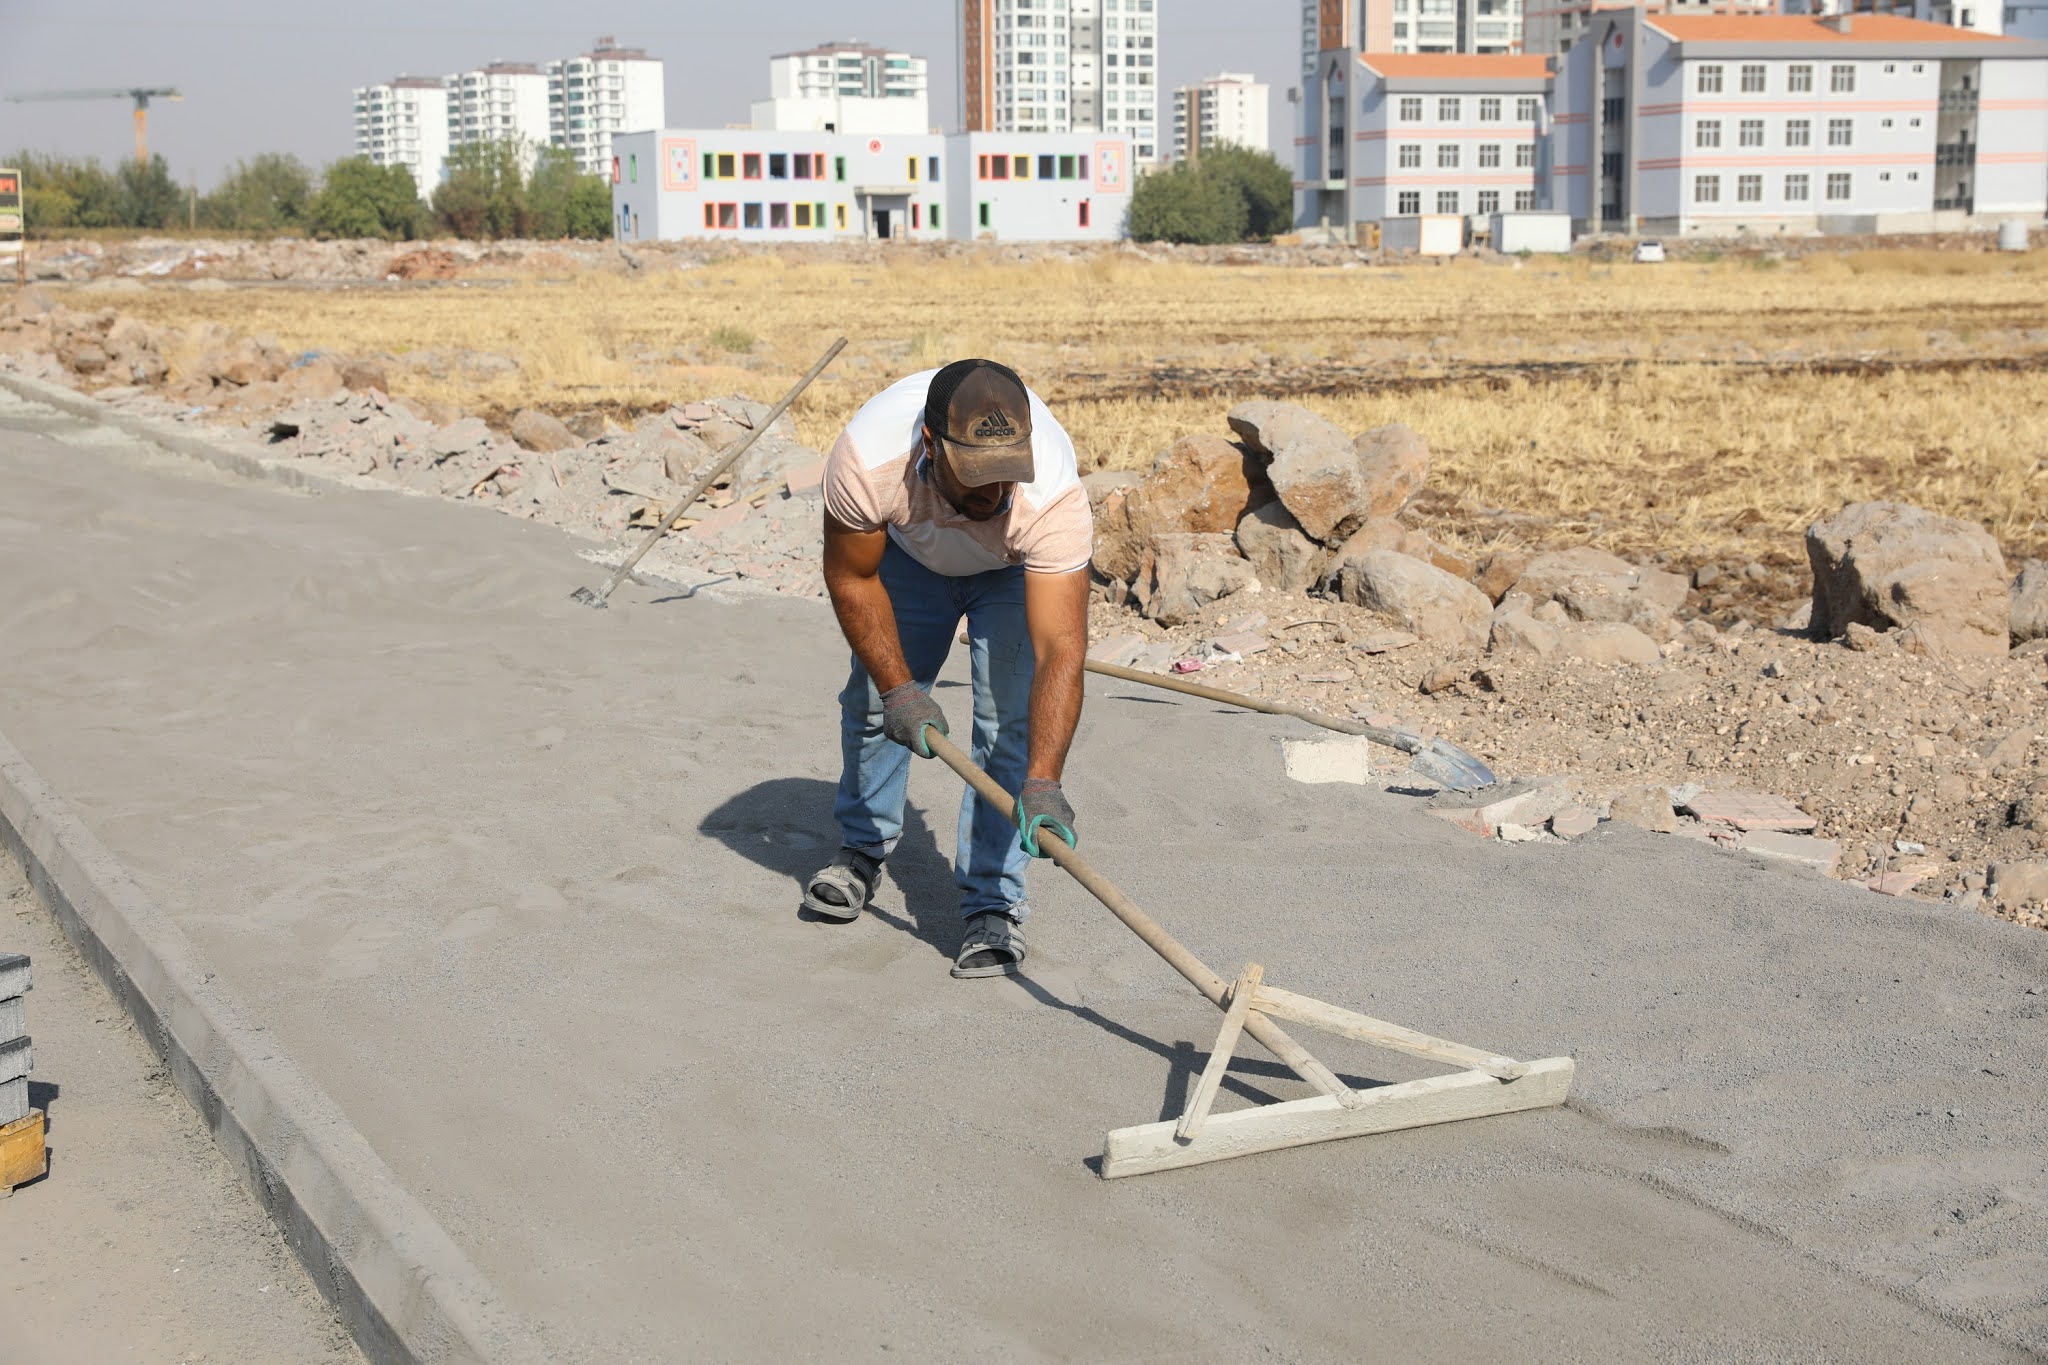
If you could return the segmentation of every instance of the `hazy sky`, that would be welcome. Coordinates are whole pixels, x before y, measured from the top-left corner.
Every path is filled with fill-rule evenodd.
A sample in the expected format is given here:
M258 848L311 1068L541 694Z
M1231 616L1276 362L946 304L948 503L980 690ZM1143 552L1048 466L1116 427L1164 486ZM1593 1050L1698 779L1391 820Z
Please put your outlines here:
M405 74L443 75L498 59L540 62L585 51L600 33L664 59L669 125L715 127L748 119L750 101L766 96L768 57L830 39L855 38L925 54L931 61L932 119L949 128L956 122L955 6L944 0L898 0L866 9L840 0L778 0L772 4L713 4L706 0L602 0L574 5L533 0L357 0L319 5L302 0L215 0L203 5L127 0L0 0L0 92L168 84L186 95L183 103L154 103L149 114L151 149L164 155L177 179L207 187L238 159L267 150L288 151L317 166L351 153L351 88ZM1284 155L1294 136L1285 89L1297 79L1299 0L1159 0L1161 80L1165 90L1223 70L1248 71L1271 85L1270 141ZM132 154L131 104L121 100L0 104L0 157L20 148L110 160ZM1161 122L1170 120L1170 100L1162 95Z

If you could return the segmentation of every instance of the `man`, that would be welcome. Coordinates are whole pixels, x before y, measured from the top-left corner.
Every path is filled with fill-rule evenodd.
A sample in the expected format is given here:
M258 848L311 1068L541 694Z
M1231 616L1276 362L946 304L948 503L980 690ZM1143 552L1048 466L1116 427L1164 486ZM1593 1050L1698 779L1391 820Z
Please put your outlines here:
M931 757L928 734L950 735L946 715L929 693L965 617L973 675L972 758L1017 799L1015 818L964 793L957 838L956 879L966 931L951 974L964 978L1010 974L1024 961L1025 859L1045 855L1040 836L1046 829L1073 843L1075 818L1059 783L1082 703L1092 517L1067 433L1010 368L973 358L908 377L871 399L851 420L828 457L825 473L824 579L854 661L840 700L843 768L835 805L843 848L806 886L805 906L825 919L852 922L871 900L883 861L900 837L910 756Z

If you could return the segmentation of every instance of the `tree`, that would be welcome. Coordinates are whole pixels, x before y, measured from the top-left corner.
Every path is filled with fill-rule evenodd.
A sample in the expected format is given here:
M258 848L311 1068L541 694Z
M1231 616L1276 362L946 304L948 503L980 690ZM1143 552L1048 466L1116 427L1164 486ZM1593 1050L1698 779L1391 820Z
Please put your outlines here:
M201 219L211 227L242 232L262 232L305 227L314 196L313 178L309 169L294 156L268 152L238 164L200 204Z
M409 169L402 165L379 167L362 156L340 160L328 166L321 189L308 206L307 223L315 236L326 238L369 237L407 239L420 235L424 224L417 188Z
M581 172L572 154L561 148L533 149L531 170L524 169L527 155L516 142L487 142L459 146L449 160L447 176L433 194L433 213L446 230L464 238L543 237L606 237L611 233L611 194L602 177Z
M1265 240L1293 229L1293 180L1291 171L1267 151L1228 144L1201 151L1198 165L1202 175L1235 186L1246 205L1248 217L1246 231L1251 238Z
M579 180L571 195L568 214L567 235L574 238L601 239L612 237L614 229L612 192L604 178L597 175L583 175Z
M532 210L528 199L520 144L510 140L467 143L456 147L448 158L446 176L432 197L433 212L444 228L460 237L496 239L527 234L532 223Z
M121 226L160 229L168 227L182 218L187 194L173 181L163 156L155 155L144 165L125 159L119 164L115 176L115 210Z
M1293 215L1292 174L1267 152L1227 145L1203 151L1197 163L1184 163L1144 176L1135 187L1130 212L1130 231L1136 239L1211 244L1268 238L1290 229Z
M1213 244L1244 240L1249 215L1242 194L1232 182L1211 178L1196 168L1183 163L1145 175L1135 187L1129 212L1131 234L1136 240L1199 244Z
M11 163L22 171L26 230L41 235L65 229L122 226L115 178L94 160L72 161L25 151L17 154Z

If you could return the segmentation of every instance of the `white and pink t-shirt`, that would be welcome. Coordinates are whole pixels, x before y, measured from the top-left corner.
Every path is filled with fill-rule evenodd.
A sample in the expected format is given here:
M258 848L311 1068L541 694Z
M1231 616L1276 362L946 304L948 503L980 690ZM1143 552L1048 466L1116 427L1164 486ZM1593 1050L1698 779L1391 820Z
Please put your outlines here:
M936 369L905 377L867 402L848 423L827 458L822 485L827 509L838 522L858 532L886 528L893 541L924 566L941 575L964 576L1021 564L1028 572L1067 573L1087 566L1092 552L1092 512L1079 478L1071 439L1036 393L1028 390L1035 478L1015 487L1009 510L984 523L960 515L920 469L925 397Z

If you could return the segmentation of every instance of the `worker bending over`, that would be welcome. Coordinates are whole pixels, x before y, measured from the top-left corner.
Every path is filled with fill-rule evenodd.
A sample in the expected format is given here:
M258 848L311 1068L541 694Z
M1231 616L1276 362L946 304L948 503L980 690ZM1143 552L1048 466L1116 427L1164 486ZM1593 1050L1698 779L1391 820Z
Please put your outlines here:
M843 767L834 805L843 847L806 885L805 907L827 919L852 922L871 901L882 864L900 838L910 754L929 758L928 733L950 734L945 714L930 693L965 617L972 666L972 759L1007 790L1019 792L1015 813L993 809L967 789L961 806L955 866L965 933L951 974L960 978L1010 974L1023 962L1027 855L1044 857L1043 830L1074 843L1074 814L1061 789L1062 769L1082 707L1092 517L1070 438L1043 403L1006 365L972 358L902 379L865 403L840 435L825 464L823 574L833 607L853 654L850 678L840 696Z

